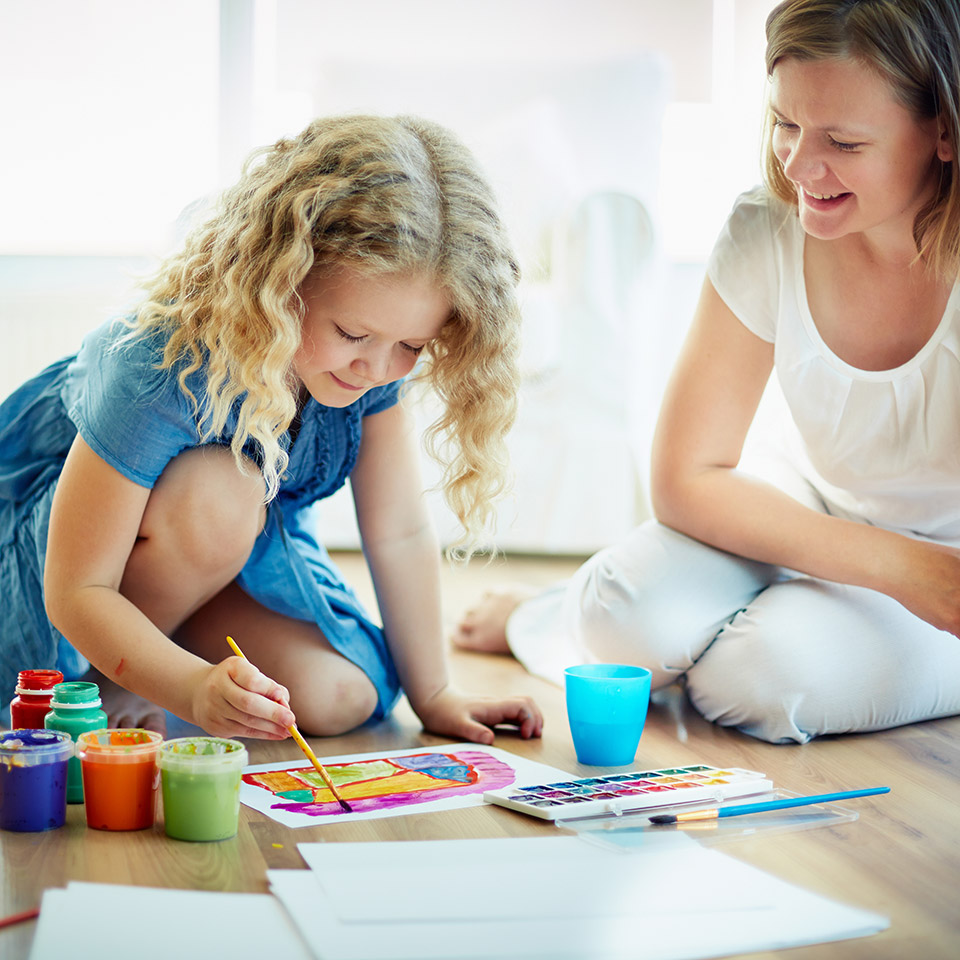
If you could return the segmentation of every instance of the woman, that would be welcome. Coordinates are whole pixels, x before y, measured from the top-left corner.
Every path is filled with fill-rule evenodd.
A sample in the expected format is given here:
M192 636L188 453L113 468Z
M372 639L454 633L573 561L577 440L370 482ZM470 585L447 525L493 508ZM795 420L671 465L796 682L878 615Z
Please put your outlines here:
M565 588L523 601L518 594L490 598L459 627L458 644L483 649L511 648L531 669L556 675L557 637L565 658L589 658L646 665L660 687L682 677L692 702L706 718L773 742L803 742L821 734L873 730L960 712L960 184L956 172L960 107L960 13L954 0L786 0L768 17L766 63L771 86L764 186L740 197L713 251L693 324L667 390L655 435L651 490L656 519L590 560ZM740 469L744 440L774 368L800 438L764 479Z

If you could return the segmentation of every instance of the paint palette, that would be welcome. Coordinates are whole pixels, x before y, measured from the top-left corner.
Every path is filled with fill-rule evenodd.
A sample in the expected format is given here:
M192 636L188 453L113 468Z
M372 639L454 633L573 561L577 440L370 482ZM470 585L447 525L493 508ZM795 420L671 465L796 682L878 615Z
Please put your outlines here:
M645 770L488 791L482 795L485 801L507 807L538 818L551 820L622 814L687 803L720 802L731 798L766 792L773 789L773 784L764 774L739 768L721 768L708 765L692 765L683 767Z

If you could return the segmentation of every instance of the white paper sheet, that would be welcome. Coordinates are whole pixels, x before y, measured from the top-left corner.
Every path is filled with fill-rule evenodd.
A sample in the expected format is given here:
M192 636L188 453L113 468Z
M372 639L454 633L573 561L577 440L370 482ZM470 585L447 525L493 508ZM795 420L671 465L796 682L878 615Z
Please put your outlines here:
M355 810L346 814L333 799L321 803L301 802L294 796L286 798L246 781L251 775L287 770L303 771L316 779L324 797L330 797L310 763L301 754L284 762L247 766L240 790L240 800L286 826L296 827L454 809L481 805L483 791L507 786L557 782L570 779L576 775L494 748L471 743L456 743L436 746L318 758L327 769L339 791ZM401 784L399 763L410 763L405 792L390 793L391 778ZM446 764L454 779L443 776ZM431 767L430 756L436 756L439 760ZM383 788L383 794L376 795L375 790ZM354 772L345 768L355 764Z
M46 889L29 960L53 960L127 957L146 960L209 960L220 957L232 960L263 960L264 956L295 960L311 960L311 954L280 901L268 894L183 890L79 882L71 882L66 889ZM83 942L89 943L89 952L84 951Z
M363 843L299 844L298 849L315 874L338 918L343 922L396 923L423 920L520 920L531 916L546 918L698 913L706 903L713 910L757 909L775 905L773 895L758 888L746 904L736 884L718 884L726 859L702 850L685 835L670 831L655 838L661 842L649 844L641 862L632 856L611 856L606 850L570 837L376 844ZM390 889L389 896L371 898L367 893L380 876L404 876L404 884ZM469 886L445 881L457 869L469 872ZM496 898L475 895L475 891L496 891Z
M591 846L573 837L508 840L299 845L307 860L321 867L308 871L267 871L272 891L282 900L319 959L328 960L525 960L536 957L552 960L637 960L690 960L844 939L876 933L889 925L885 917L829 901L676 834L683 843L629 854L593 848L603 859L597 860L572 845ZM581 906L576 916L543 915L536 897L529 897L524 917L506 905L502 887L478 884L476 867L499 863L502 877L526 875L530 891L536 891L565 859L585 867L580 889L607 891L608 901L597 898L598 914L590 916ZM662 886L677 901L686 901L686 912L659 914L643 901L619 898L613 882L621 876L612 863L634 862L640 872L667 855L683 859L685 870L697 869L713 881L713 894L693 896L685 873L661 875ZM347 906L329 895L346 860L353 856L355 869L369 876L363 900L371 907L366 911ZM421 901L411 917L400 921L384 920L397 893L407 887L415 889ZM469 906L470 919L454 920L428 908L450 902L450 891ZM343 919L341 910L353 916L378 916L376 921ZM410 863L424 865L411 874Z

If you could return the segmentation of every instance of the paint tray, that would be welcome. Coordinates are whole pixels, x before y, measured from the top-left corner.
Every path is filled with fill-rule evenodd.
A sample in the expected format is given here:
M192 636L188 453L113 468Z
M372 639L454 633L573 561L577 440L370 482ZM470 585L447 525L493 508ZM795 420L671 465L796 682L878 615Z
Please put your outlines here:
M695 821L672 825L653 825L649 820L651 812L555 821L556 826L567 832L574 833L583 839L626 852L648 843L652 835L674 832L683 833L707 845L733 840L791 832L855 821L859 816L858 811L834 802L828 802L705 821ZM797 793L780 788L749 798L755 802L798 797ZM677 813L690 809L689 804L657 809L657 813ZM743 799L734 799L729 803L736 804ZM717 804L720 809L727 804Z

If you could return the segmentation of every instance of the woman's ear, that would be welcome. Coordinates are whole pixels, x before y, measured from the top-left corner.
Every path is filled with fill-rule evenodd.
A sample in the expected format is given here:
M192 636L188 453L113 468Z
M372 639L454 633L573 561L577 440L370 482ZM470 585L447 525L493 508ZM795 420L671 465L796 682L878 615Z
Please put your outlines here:
M955 154L954 147L945 124L941 121L940 126L940 134L938 142L937 155L940 160L945 163L951 162L955 160Z

